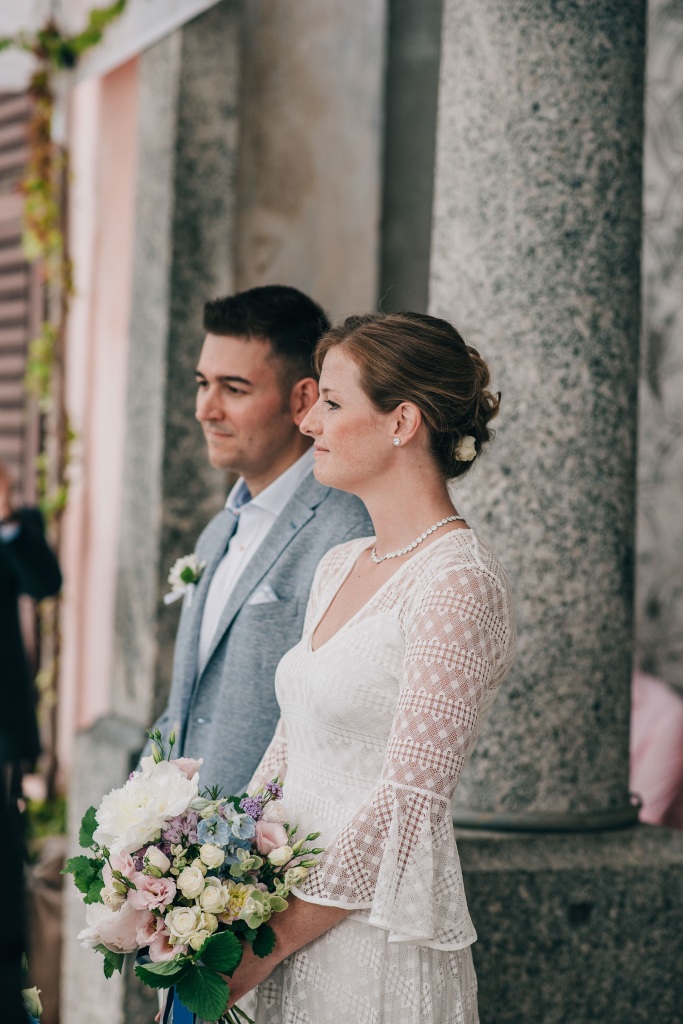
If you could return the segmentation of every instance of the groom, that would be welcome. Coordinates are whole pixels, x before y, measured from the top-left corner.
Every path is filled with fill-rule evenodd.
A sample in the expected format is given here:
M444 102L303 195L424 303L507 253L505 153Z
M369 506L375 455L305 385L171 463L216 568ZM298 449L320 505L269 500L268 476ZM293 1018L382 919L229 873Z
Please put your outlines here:
M264 286L207 303L204 312L205 339L197 366L196 416L202 426L212 466L241 474L225 505L198 538L195 555L205 565L197 583L185 597L176 640L172 685L168 705L156 724L165 740L174 727L178 740L173 754L204 759L202 781L228 794L243 792L273 734L279 715L274 689L275 670L282 655L301 639L305 609L316 565L329 548L346 540L372 534L372 524L362 503L354 497L321 485L314 479L311 443L297 428L319 395L311 360L313 348L330 323L320 307L294 287Z

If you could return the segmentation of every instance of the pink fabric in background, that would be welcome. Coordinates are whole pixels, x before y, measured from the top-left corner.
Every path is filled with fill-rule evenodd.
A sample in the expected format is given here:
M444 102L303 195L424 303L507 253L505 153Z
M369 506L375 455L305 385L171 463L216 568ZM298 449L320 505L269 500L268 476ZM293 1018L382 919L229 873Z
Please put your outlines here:
M639 818L644 822L683 830L683 698L672 688L662 680L637 671L633 676L630 754L630 789L643 800Z

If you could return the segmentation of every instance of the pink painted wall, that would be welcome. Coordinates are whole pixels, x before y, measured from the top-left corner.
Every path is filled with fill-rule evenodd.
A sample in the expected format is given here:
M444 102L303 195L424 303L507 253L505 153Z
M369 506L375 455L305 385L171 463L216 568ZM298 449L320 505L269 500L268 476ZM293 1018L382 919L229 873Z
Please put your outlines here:
M59 752L62 769L68 773L75 732L110 710L110 681L118 548L118 522L121 487L132 266L136 153L137 61L132 60L104 77L86 80L75 87L70 98L68 133L71 147L73 177L70 200L70 239L75 271L75 295L69 325L67 347L69 413L77 436L71 470L72 488L64 525L62 560L65 581L63 615L63 659L60 679Z

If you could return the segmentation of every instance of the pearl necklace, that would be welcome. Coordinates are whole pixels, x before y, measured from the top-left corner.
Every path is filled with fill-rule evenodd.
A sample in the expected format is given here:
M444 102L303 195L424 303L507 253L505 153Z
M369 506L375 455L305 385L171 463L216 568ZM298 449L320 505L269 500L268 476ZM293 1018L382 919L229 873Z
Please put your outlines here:
M410 544L403 548L387 554L381 557L376 555L376 546L373 546L371 553L371 559L374 564L379 564L386 560L395 558L406 554L415 548L425 540L432 533L441 527L451 522L458 521L465 521L463 516L456 515L447 517L435 523Z

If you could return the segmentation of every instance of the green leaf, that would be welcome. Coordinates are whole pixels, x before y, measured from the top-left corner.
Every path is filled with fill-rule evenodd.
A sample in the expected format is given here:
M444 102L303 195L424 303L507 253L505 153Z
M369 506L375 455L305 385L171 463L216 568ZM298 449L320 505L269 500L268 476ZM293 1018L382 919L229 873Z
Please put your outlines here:
M252 947L254 954L260 957L264 958L273 952L276 944L276 938L275 933L269 925L264 924L259 927L257 935L253 942Z
M84 897L84 903L87 904L99 903L103 902L101 896L102 889L104 888L104 883L103 878L99 877L92 880L87 892Z
M104 959L103 969L106 978L110 979L115 971L121 973L124 961L124 954L113 952L103 945L99 945L94 948L103 955Z
M241 961L242 955L242 946L236 936L229 931L224 931L210 936L204 944L199 954L202 962L205 966L222 973L231 975Z
M61 873L64 874L72 873L74 875L78 873L89 872L94 859L83 855L78 855L68 859L65 864L64 868Z
M287 909L288 905L287 901L284 898L271 894L270 899L270 907L273 912L281 912Z
M156 975L168 978L181 972L191 961L189 957L180 955L169 961L165 961L143 965L139 965L147 972Z
M184 973L192 968L192 963L186 957L179 960L174 960L155 964L139 965L135 966L135 972L139 979L150 988L170 988L170 983L176 984L184 977Z
M96 815L97 809L92 805L85 813L82 820L79 832L79 845L83 848L90 848L93 844L93 834L98 826Z
M193 964L175 985L178 997L187 1009L208 1021L217 1021L226 1010L229 998L229 988L225 981L213 970L199 965Z
M94 894L94 887L102 878L101 873L104 861L79 855L68 860L62 872L64 874L73 873L75 886L87 897L91 895L92 889L94 898L85 901L90 902L97 901L102 885L97 889L97 895Z

